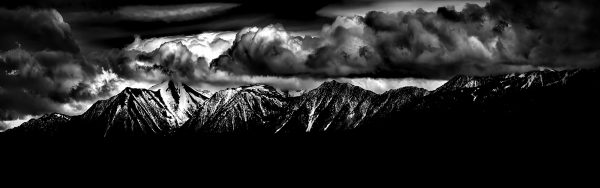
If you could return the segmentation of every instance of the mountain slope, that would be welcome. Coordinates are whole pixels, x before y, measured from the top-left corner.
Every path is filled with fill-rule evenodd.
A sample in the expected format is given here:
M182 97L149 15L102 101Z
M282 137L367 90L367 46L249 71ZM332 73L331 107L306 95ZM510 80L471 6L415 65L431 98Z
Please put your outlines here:
M192 118L182 126L181 132L191 134L237 134L270 133L276 117L281 111L286 104L286 100L283 94L270 86L262 85L255 85L251 86L245 86L223 90L216 93L209 99L205 102L200 111Z
M95 135L99 134L104 137L136 136L149 135L166 135L180 123L176 115L171 112L164 103L158 92L142 89L127 88L117 95L106 100L98 101L83 114L75 118L77 122L75 126L90 128L88 132Z
M70 117L58 114L51 114L28 122L3 134L22 135L76 135L96 137L159 136L171 135L175 130L178 135L225 135L230 134L291 135L314 135L340 133L387 135L395 136L414 133L417 128L442 134L464 132L487 128L511 127L511 131L518 130L529 134L533 131L548 130L551 124L561 124L553 129L561 129L569 125L584 125L595 120L600 104L600 75L597 70L568 70L564 71L538 71L525 73L482 77L456 76L434 91L413 87L406 87L377 94L349 84L333 81L324 83L317 88L295 97L265 85L244 86L220 91L208 98L204 95L183 84L167 82L154 86L150 90L128 88L116 96L96 102L87 112L79 116Z
M342 132L356 129L373 118L386 115L401 108L415 98L423 96L428 92L424 89L410 87L389 91L380 95L350 84L333 81L324 83L319 87L300 96L291 98L271 87L262 85L254 86L246 86L224 90L216 93L204 103L201 110L178 131L183 134L263 134L267 135L280 134L320 134L328 132Z
M172 133L174 129L180 126L194 113L198 110L198 107L207 97L196 91L187 85L171 81L167 81L152 87L151 90L141 89L127 88L117 95L105 100L98 101L83 114L74 118L73 129L69 134L90 134L95 136L110 137L139 136L154 136L167 135Z
M276 133L288 134L301 133L309 133L342 132L356 129L365 123L378 116L385 116L389 113L397 110L415 98L420 97L426 94L427 90L412 87L408 87L389 91L380 95L353 85L345 83L340 83L336 81L324 82L320 87L292 100L290 105L280 120L280 124L277 128Z
M578 103L583 103L587 100L591 102L597 101L591 93L598 93L599 87L597 81L600 77L596 70L570 70L566 71L538 71L516 74L482 77L457 76L452 79L426 97L422 98L418 104L415 104L415 111L424 113L441 112L466 113L466 112L481 113L541 113L541 111L557 110L559 111L563 110Z
M600 107L600 75L597 70L569 70L565 71L538 71L524 73L482 77L464 76L456 76L441 87L421 97L416 98L399 109L373 119L363 126L369 127L369 131L360 132L379 137L398 137L402 138L429 137L433 136L453 140L469 139L464 142L469 143L490 139L500 142L519 138L536 139L556 139L567 138L573 135L580 135L592 126L591 122L597 122L598 105Z
M332 81L324 83L317 88L308 92L303 95L292 100L284 113L275 133L291 133L316 132L321 132L335 130L344 130L356 128L358 124L364 117L371 106L372 105L370 99L377 95L373 92L345 83L340 83L336 81Z
M182 83L169 80L151 87L152 88L148 89L159 93L162 99L168 110L175 114L178 122L184 122L188 120L204 101L208 99L207 96Z

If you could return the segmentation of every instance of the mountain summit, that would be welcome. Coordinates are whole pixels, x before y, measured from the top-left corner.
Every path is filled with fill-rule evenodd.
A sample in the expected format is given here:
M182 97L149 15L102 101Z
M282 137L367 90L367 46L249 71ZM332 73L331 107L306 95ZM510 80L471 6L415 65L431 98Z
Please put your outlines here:
M117 95L105 100L98 101L87 111L83 114L74 118L76 129L80 129L91 134L102 134L103 137L116 137L138 135L136 136L159 135L167 135L180 126L195 113L207 97L194 89L184 84L172 81L166 81L147 89L127 88Z
M209 97L182 83L169 80L153 86L149 90L153 91L158 92L161 98L169 111L173 113L178 120L178 122L184 122L188 120L204 101L208 99Z
M183 126L181 130L191 134L224 134L271 133L273 127L270 125L276 124L275 120L287 104L286 96L283 93L268 85L252 85L223 90L216 93L209 99L204 104L199 112Z

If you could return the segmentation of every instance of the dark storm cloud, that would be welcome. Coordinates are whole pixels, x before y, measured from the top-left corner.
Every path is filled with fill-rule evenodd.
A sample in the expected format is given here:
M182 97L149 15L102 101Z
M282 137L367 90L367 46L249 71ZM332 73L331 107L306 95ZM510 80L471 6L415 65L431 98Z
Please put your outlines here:
M9 33L2 39L18 40L19 45L9 47L10 42L2 41L1 45L6 45L9 50L1 49L0 54L0 120L11 120L31 115L37 115L50 112L57 112L71 114L81 105L75 103L86 101L93 101L109 95L108 91L114 87L116 77L110 77L110 66L101 62L87 61L85 57L80 53L75 41L70 38L71 34L69 25L62 20L62 16L55 10L49 9L38 10L34 9L7 10L3 9L0 12L3 16L0 25L7 26L13 26L2 30L4 34Z
M597 66L600 55L600 26L597 24L600 23L600 5L597 1L583 0L578 1L492 1L490 5L486 7L489 13L494 17L508 22L513 29L521 31L518 36L522 42L516 47L531 60L539 64L550 66L583 67L590 67Z
M581 68L597 66L600 55L600 40L597 34L600 16L596 14L598 6L591 1L563 2L536 1L527 3L503 1L493 1L484 8L474 4L467 4L463 10L455 10L451 7L441 7L435 12L423 11L390 13L370 12L364 17L340 17L333 23L323 29L316 43L313 38L308 48L304 44L305 37L290 37L283 27L277 25L240 32L233 46L224 56L214 61L214 68L239 74L260 75L300 75L333 77L354 76L383 77L420 77L446 79L457 74L486 75L533 70L545 67L558 68Z
M466 74L487 74L531 69L530 65L516 66L502 64L509 60L499 56L504 53L495 47L503 41L499 35L492 32L496 21L484 21L479 12L471 9L483 9L475 4L461 13L451 20L436 13L420 11L413 13L391 13L371 12L364 17L340 17L330 25L324 28L318 38L293 37L280 26L276 25L263 28L240 32L232 48L221 59L215 60L213 66L217 69L243 74L274 75L302 75L324 77L364 76L387 77L414 77L447 78L459 73ZM305 40L312 45L304 45Z
M439 7L454 6L460 9L467 3L483 6L490 0L351 0L349 1L343 1L343 3L337 3L328 5L324 7L316 12L319 15L327 17L347 16L364 15L371 11L394 12L404 11L405 12L414 11L418 9L422 9L426 11L433 12Z
M179 41L167 42L162 44L157 48L149 52L134 50L116 50L118 49L97 51L85 55L86 61L94 63L105 70L109 70L120 78L123 79L142 82L160 82L169 79L177 80L185 82L196 82L206 80L209 73L209 68L208 64L204 58L192 53L188 48ZM112 91L109 87L106 91Z
M90 80L96 74L93 68L76 59L72 54L58 51L44 51L31 53L21 49L16 49L0 53L0 101L0 113L2 119L13 119L21 117L23 115L32 114L36 115L49 112L66 112L59 105L75 100L70 94L73 87L86 80Z
M27 9L11 10L0 8L0 36L0 50L5 50L13 48L20 45L25 49L38 51L43 49L66 51L76 53L80 50L79 49L76 43L72 38L71 34L71 30L68 24L64 22L62 16L55 10L37 10Z

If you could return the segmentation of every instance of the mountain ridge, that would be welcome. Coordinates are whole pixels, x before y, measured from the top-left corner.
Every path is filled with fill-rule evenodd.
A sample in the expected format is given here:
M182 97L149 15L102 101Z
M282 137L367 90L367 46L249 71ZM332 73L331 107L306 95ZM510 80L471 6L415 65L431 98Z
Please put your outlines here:
M211 98L207 100L198 114L183 125L182 130L187 130L193 133L206 133L210 134L219 133L236 133L241 131L258 132L254 129L264 130L269 128L257 125L260 124L265 124L272 121L272 115L279 112L280 110L287 102L283 94L271 86L265 85L250 85L222 90L214 94Z
M113 133L120 136L139 136L156 135L160 136L185 135L189 136L202 135L254 134L265 135L319 135L340 133L381 132L387 129L419 124L418 117L425 118L426 122L447 119L472 122L485 117L507 116L540 113L554 114L563 109L576 108L580 105L594 105L599 103L594 95L600 90L594 81L599 79L597 70L537 71L522 73L480 77L460 75L452 78L444 85L432 91L414 87L405 87L378 94L351 84L334 81L325 82L315 89L303 92L298 96L291 96L268 85L251 85L225 89L215 93L209 97L184 84L180 84L169 81L158 84L149 89L137 89L127 88L117 95L109 99L96 102L87 112L79 116L72 116L65 127L84 127L85 122L103 122L96 125L105 129L87 130L91 132L104 131L103 138ZM178 114L180 105L171 105L172 101L184 101L191 110ZM473 120L457 118L465 114L483 114L480 118L475 115ZM421 117L428 114L443 117L436 120ZM77 134L82 131L76 128L68 134ZM190 120L182 121L181 115L187 115ZM580 108L572 112L585 113Z

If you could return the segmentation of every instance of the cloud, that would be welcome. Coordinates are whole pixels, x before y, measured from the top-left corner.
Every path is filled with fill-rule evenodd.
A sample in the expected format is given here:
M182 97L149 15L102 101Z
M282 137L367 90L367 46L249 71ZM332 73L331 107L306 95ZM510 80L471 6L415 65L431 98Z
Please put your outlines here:
M183 21L197 19L214 15L224 11L238 6L238 4L224 3L203 3L199 4L172 5L160 6L133 6L123 7L117 10L117 14L122 16L127 19L130 19L140 21L161 21L168 22Z
M359 17L345 18L340 17L330 26L325 26L320 36L297 36L287 31L280 25L272 25L262 28L246 28L239 32L231 49L225 54L211 64L215 69L224 70L240 74L277 75L301 75L325 77L345 76L351 74L358 74L371 71L369 63L377 63L380 57L376 54L364 32L364 25Z
M304 72L306 68L302 63L311 52L302 47L302 37L295 37L284 30L282 26L278 25L270 25L263 28L252 27L254 28L246 28L240 31L237 35L233 45L226 56L221 57L214 62L212 66L221 69L240 74L248 74L257 73L262 75L283 74L292 74Z
M89 105L99 99L106 98L115 94L126 81L113 71L120 71L119 66L124 57L119 53L110 53L114 51L99 53L81 53L76 43L71 37L69 25L62 20L62 16L55 10L44 10L24 9L12 10L0 9L0 26L6 26L0 32L7 35L0 35L2 46L8 49L0 49L0 121L20 119L52 112L64 113L70 115L78 114L86 110ZM19 42L16 46L11 46L6 43ZM102 57L94 55L107 55Z
M15 49L0 53L0 120L10 120L19 118L29 115L39 115L44 113L53 112L65 113L72 115L83 111L85 107L81 105L81 102L88 101L94 101L98 99L112 95L117 83L119 79L111 72L100 67L95 64L85 60L77 55L58 51L51 51L29 52L22 49Z
M70 26L64 22L62 17L57 11L52 9L46 10L21 9L15 10L11 10L0 8L0 39L0 50L8 50L20 46L25 49L37 51L48 49L49 50L56 50L75 53L79 52L79 48L74 40L72 39Z
M516 43L516 39L502 36L493 32L493 28L497 24L495 20L488 20L475 13L463 16L472 20L459 21L455 18L449 18L441 11L434 13L419 10L414 13L406 13L402 12L395 14L376 12L371 12L366 16L365 21L374 34L376 48L381 56L385 58L380 70L384 72L396 73L400 75L413 74L420 77L439 78L447 78L458 74L481 75L497 74L507 72L532 70L531 65L518 63L523 61L522 57L514 55L508 55L510 52L498 48L506 43ZM464 13L471 9L483 9L476 5L466 6ZM513 62L518 64L507 65L503 62ZM444 7L438 10L447 10Z
M98 51L85 55L87 61L95 63L104 69L109 70L121 79L140 82L155 83L170 79L185 82L190 82L194 81L205 80L209 72L209 66L204 57L199 56L193 53L180 41L170 41L160 44L160 47L149 52L134 50L117 50L117 49L102 51Z
M153 82L160 82L168 79L181 81L204 89L220 89L242 85L255 84L269 84L286 88L302 88L309 83L314 82L314 79L305 79L287 78L276 76L259 76L251 75L247 76L209 68L209 64L204 57L197 55L203 53L194 53L184 44L185 40L168 40L160 45L160 47L150 52L145 52L134 50L129 50L119 53L128 58L116 58L122 61L110 61L109 63L115 71L121 78L138 81ZM148 45L130 45L138 47L130 49L143 49L143 47ZM151 44L156 41L150 41L146 44ZM219 38L212 41L219 41ZM133 43L137 44L143 43Z
M518 18L511 18L515 13L502 13L507 9L514 9L508 5L493 2L484 7L475 4L465 4L460 12L451 7L440 7L434 12L428 12L421 9L413 12L386 13L382 12L369 12L365 16L339 17L332 23L324 26L318 34L311 36L300 36L288 31L281 25L276 24L263 27L251 27L240 30L234 38L230 32L225 40L216 33L209 33L198 35L154 38L136 41L126 49L144 52L133 56L136 62L121 63L137 76L136 81L140 78L152 78L147 81L172 78L205 83L223 83L227 81L237 82L235 77L254 76L273 78L284 78L291 77L321 79L336 78L421 78L443 80L459 74L476 75L489 75L542 69L546 67L557 68L583 67L596 65L595 44L587 43L588 51L578 49L576 53L567 51L572 48L540 41L540 37L567 40L569 35L559 35L542 28L551 27L543 24L527 24L541 22ZM528 5L521 12L538 11L539 7L549 7L541 2ZM163 44L175 45L172 50L160 49ZM214 49L214 41L222 41L221 48ZM582 22L580 17L588 18L589 14L573 18L575 22ZM228 46L231 46L220 57L214 58ZM568 7L576 5L568 5L564 12L573 12ZM227 75L233 79L222 79L221 75ZM583 38L572 41L583 42ZM553 19L560 18L548 16Z
M434 13L421 9L411 12L386 13L382 12L369 12L365 16L339 17L331 24L324 27L318 36L293 36L280 25L271 25L261 28L252 27L240 30L230 50L210 64L214 69L248 75L331 77L373 77L396 78L412 77L438 79L447 79L458 74L477 75L489 75L537 70L547 67L558 69L596 67L600 58L600 38L595 33L597 29L593 21L600 21L594 10L590 8L599 5L586 6L590 1L562 2L551 2L539 1L524 3L516 3L501 1L493 1L484 7L474 4L467 4L458 12L452 7L440 7Z
M216 91L228 88L237 87L243 85L262 84L266 84L285 91L297 91L301 90L308 91L316 88L326 81L336 80L340 82L349 83L377 93L382 93L389 90L409 86L413 86L433 90L447 82L443 80L419 79L415 78L322 78L300 77L265 76L255 75L240 75L234 74L224 71L214 71L207 79L194 82L187 82L193 87Z
M26 122L33 118L39 118L39 116L32 116L28 115L21 118L13 120L3 121L0 120L0 132L5 131L8 129L12 129L13 128L21 125L21 124ZM2 130L3 129L5 130Z
M319 37L294 37L280 25L271 25L264 28L248 28L239 32L232 47L225 55L214 61L212 65L215 69L229 71L237 74L260 75L301 75L321 77L339 77L360 75L379 76L377 72L401 73L396 77L406 77L415 76L441 78L449 75L432 75L421 73L413 74L410 66L420 65L433 71L437 68L434 62L446 66L457 66L461 63L480 61L488 62L492 59L491 44L486 44L473 36L468 36L467 31L457 32L442 23L438 24L436 29L447 31L447 33L432 33L417 19L413 20L407 19L406 23L382 23L382 21L404 20L400 17L383 13L372 13L365 18L361 17L338 17L334 23L324 27ZM373 23L374 14L384 14L375 19L380 24L400 25L391 31L379 30L376 25L368 25ZM441 41L440 36L449 38L448 42ZM408 14L407 18L417 17L412 14ZM434 13L427 13L435 17Z
M509 36L517 40L508 47L515 49L516 53L521 53L529 60L541 65L550 66L560 66L572 68L585 67L595 67L600 57L600 37L597 33L600 31L600 27L596 24L600 21L600 5L595 1L584 0L574 1L542 1L537 0L528 2L514 1L492 1L489 6L485 7L490 16L509 23L507 27L502 27L503 35Z
M285 90L309 90L318 87L321 83L333 79L323 77L266 75L244 74L212 68L208 66L206 59L200 56L204 53L192 53L189 47L198 42L197 38L209 38L209 40L200 40L204 45L208 42L221 40L212 33L207 33L194 36L183 37L179 36L155 38L142 40L137 40L126 48L133 60L128 58L120 63L110 63L128 69L120 77L131 80L151 82L158 82L168 79L183 81L195 87L214 91L242 85L257 84L267 84ZM267 29L249 28L235 36L236 40L256 40L256 45L260 45L266 42L278 39L303 39L303 46L299 46L295 43L289 43L283 46L295 54L308 53L301 50L318 46L323 42L316 38L308 36L300 37L294 34L284 33L277 35L278 29L275 25ZM347 82L360 86L366 89L381 93L390 89L394 89L405 86L416 86L430 89L434 89L443 83L443 80L430 80L409 78L395 79L363 78L339 78L338 81ZM352 23L338 23L347 25ZM281 71L285 71L282 67Z
M146 88L154 83L169 79L175 79L187 82L193 82L208 80L209 68L205 58L214 58L231 45L234 35L226 33L217 33L183 37L139 39L126 50L116 49L79 52L76 43L70 39L70 31L68 25L62 21L60 14L54 10L40 10L23 9L19 10L2 10L1 14L18 14L26 18L33 18L38 21L34 24L30 19L14 20L10 18L14 25L38 24L38 26L30 26L26 29L17 28L13 31L36 32L45 31L49 38L62 39L72 41L73 48L61 48L56 41L46 41L32 42L39 39L34 35L20 35L19 41L32 41L31 45L24 42L22 46L9 46L8 51L0 51L0 120L4 123L52 112L74 115L80 114L89 108L95 101L113 96L128 86ZM62 35L58 35L59 30Z
M397 0L393 1L383 0L371 0L371 3L367 0L368 4L332 4L322 8L316 12L319 15L329 17L333 17L344 16L348 17L359 16L365 16L369 12L373 11L386 12L400 12L398 11L406 12L415 11L418 9L422 9L426 11L432 12L436 11L440 7L453 6L458 9L462 9L466 3L477 4L483 7L490 0L440 0L426 1L404 0Z
M12 128L12 126L11 126L6 123L2 121L0 121L0 132L2 132L8 129Z
M143 53L137 56L138 58L136 61L137 67L152 73L158 71L174 79L185 81L204 79L208 73L208 64L203 57L199 57L191 52L187 47L180 42L168 42L161 45L161 47L150 53Z
M187 36L171 36L143 39L136 35L135 41L127 46L125 50L134 50L144 52L151 52L159 48L163 44L169 42L177 43L179 42L185 46L188 50L198 57L202 57L209 62L216 58L231 47L236 34L235 32L208 32L200 34Z

